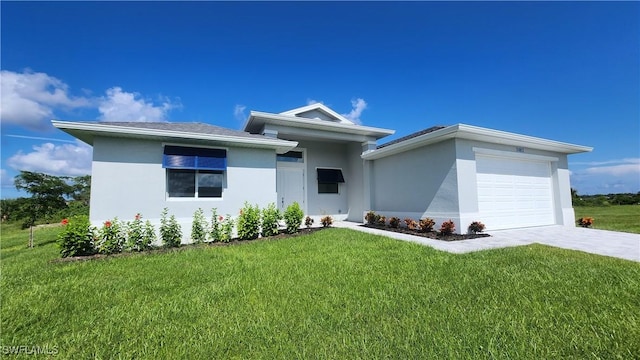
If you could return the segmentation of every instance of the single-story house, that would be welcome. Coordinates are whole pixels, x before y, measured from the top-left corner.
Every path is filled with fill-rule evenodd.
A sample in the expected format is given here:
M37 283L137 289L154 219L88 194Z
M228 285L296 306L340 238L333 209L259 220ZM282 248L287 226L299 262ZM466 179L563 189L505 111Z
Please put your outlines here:
M417 219L431 217L438 223L451 219L463 233L472 221L482 221L491 230L556 224L574 226L574 213L571 200L567 155L592 151L587 147L462 124L431 128L379 145L378 140L393 134L395 130L357 125L324 105L318 103L279 113L252 111L242 131L198 123L142 122L83 122L53 121L54 126L93 146L90 218L95 225L112 218L131 219L137 212L157 223L165 206L189 230L194 210L216 208L218 213L236 215L246 200L263 208L273 202L282 210L295 201L299 203L306 214L313 216L331 215L335 219L362 222L365 214L371 210L383 215Z

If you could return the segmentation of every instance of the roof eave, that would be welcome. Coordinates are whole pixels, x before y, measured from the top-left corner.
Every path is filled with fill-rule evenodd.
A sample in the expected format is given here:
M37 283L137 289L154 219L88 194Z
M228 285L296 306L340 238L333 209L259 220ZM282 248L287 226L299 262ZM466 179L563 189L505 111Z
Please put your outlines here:
M366 160L373 160L397 154L409 150L454 138L482 141L483 142L498 142L504 145L511 145L568 154L573 154L592 151L594 148L523 135L479 127L463 124L457 124L400 142L383 148L370 151L362 154L362 158Z
M93 137L97 134L105 136L134 136L144 138L156 139L169 138L173 139L196 140L219 142L234 144L239 146L248 147L271 148L275 149L279 153L283 153L296 147L298 143L294 141L267 138L263 139L252 139L235 136L208 134L202 134L187 132L116 126L105 124L85 123L51 120L54 127L66 132L90 145L93 145Z
M368 136L372 136L378 139L395 133L395 130L372 127L351 124L337 123L325 121L321 121L288 115L275 114L255 111L251 111L249 118L245 125L244 130L249 132L249 129L256 119L263 119L270 123L294 127L348 133Z

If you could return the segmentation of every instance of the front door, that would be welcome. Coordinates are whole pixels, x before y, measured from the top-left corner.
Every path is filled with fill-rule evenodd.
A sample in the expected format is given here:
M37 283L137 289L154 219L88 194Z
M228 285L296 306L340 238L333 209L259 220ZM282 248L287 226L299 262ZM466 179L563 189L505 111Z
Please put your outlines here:
M283 211L294 202L298 202L303 212L305 208L304 199L304 167L277 166L277 184L278 206L279 210Z

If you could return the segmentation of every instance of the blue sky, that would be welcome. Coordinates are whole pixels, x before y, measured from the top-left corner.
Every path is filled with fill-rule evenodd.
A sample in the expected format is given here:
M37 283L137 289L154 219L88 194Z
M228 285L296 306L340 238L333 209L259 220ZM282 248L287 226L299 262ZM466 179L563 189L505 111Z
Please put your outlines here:
M232 2L64 2L2 2L1 7L1 169L3 198L19 196L11 181L20 169L59 175L90 174L91 148L52 127L49 120L200 121L239 130L250 110L280 112L318 101L366 125L398 130L389 140L435 125L469 124L594 147L594 152L569 156L572 186L582 194L640 192L640 3L636 2L470 2L420 2L398 3L374 2Z

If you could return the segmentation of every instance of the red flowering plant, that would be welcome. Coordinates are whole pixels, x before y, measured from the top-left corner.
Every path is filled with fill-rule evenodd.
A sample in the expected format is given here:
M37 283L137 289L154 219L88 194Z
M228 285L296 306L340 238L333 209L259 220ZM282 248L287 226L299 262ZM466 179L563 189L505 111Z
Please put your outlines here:
M443 235L451 235L454 233L455 229L455 225L453 221L451 220L449 220L442 223L440 229L440 233Z
M435 222L433 219L429 218L424 218L419 220L419 226L421 231L424 232L429 232L433 231L433 228L435 224Z
M108 220L103 223L103 227L98 230L98 240L96 246L99 253L106 254L112 254L121 252L123 250L126 240L126 233L124 227L125 227L116 217L112 220Z
M400 223L400 218L394 216L389 219L389 223L390 227L394 228L398 228Z
M212 212L211 222L209 228L209 237L212 242L228 242L231 240L234 224L234 222L230 215L223 216L217 214L217 209L213 207Z
M63 219L61 223L65 226L58 236L57 242L60 248L61 256L64 257L91 255L95 253L95 228L91 225L87 216L74 216L68 219Z
M142 215L138 213L135 215L134 220L126 224L126 232L127 236L126 249L132 251L142 251L150 249L155 239L155 230L152 224L148 221L144 224L142 220Z
M475 234L480 233L478 232L483 232L485 228L485 225L482 223L478 221L474 221L469 225L468 230L470 233Z
M593 217L583 217L579 219L578 220L577 222L579 226L586 227L584 228L590 227L593 225L594 219Z

